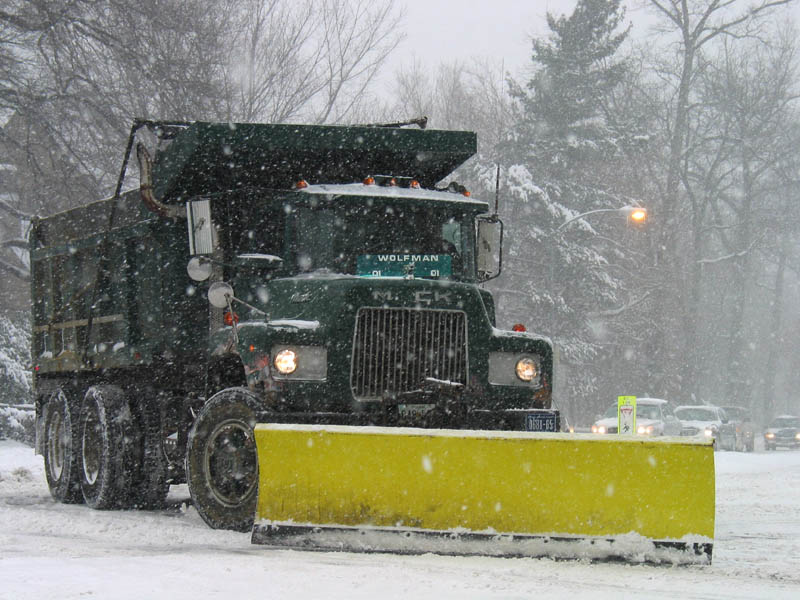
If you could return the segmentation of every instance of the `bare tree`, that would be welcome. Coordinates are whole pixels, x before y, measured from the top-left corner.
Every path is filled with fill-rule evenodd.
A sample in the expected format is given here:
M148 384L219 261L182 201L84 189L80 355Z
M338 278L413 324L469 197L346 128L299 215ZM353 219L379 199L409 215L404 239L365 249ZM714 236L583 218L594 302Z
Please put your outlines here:
M235 66L228 81L231 117L247 121L288 122L298 119L318 123L344 123L356 112L361 100L388 56L402 39L398 29L400 14L392 0L377 3L364 0L304 0L290 3L276 0L249 0L240 5L238 32L231 50L231 64Z
M782 239L789 234L785 225L797 222L798 211L775 200L792 194L787 188L791 181L784 172L797 160L797 139L792 134L800 91L796 86L797 75L796 36L793 29L784 29L782 37L777 37L768 45L756 43L723 44L718 56L706 66L700 81L703 109L702 148L714 152L696 153L692 158L684 186L705 210L701 217L704 235L698 269L713 267L718 277L724 277L721 288L727 295L724 332L716 332L719 347L728 349L717 357L724 377L718 383L725 388L727 397L747 404L755 383L746 366L761 363L760 357L749 349L755 344L772 345L762 334L777 327L759 316L772 311L769 304L781 306L783 297L773 297L765 304L760 286L769 286L773 281L769 254L776 254L778 278L774 289L780 289L786 241L774 243L776 232Z
M794 0L760 0L754 3L742 0L645 0L644 4L650 7L659 18L658 31L665 44L673 43L670 63L654 67L653 74L660 79L665 97L669 99L663 114L662 128L666 144L665 169L657 169L658 193L652 200L652 264L659 272L663 285L655 310L657 335L652 336L647 353L652 371L661 373L657 389L667 395L679 395L683 388L693 390L696 384L695 333L697 329L697 277L696 260L690 263L688 280L681 258L687 247L693 247L699 234L699 206L686 186L692 113L697 104L693 95L697 91L698 73L705 61L704 53L721 39L757 39L764 34L765 19L779 6L788 4Z

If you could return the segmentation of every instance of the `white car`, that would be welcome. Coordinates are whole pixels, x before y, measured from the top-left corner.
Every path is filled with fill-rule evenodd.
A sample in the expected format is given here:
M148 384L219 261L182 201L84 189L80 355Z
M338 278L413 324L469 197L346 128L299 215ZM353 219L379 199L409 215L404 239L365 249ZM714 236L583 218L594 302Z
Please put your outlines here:
M735 426L728 419L723 409L710 405L695 405L693 406L680 406L675 409L675 415L682 423L681 435L688 436L702 435L715 440L715 448L731 450L735 449L736 439Z
M681 435L681 424L673 414L667 400L654 398L636 398L636 434L646 436ZM612 404L603 416L592 425L591 432L603 434L609 433L616 434L618 426L617 413L617 404Z

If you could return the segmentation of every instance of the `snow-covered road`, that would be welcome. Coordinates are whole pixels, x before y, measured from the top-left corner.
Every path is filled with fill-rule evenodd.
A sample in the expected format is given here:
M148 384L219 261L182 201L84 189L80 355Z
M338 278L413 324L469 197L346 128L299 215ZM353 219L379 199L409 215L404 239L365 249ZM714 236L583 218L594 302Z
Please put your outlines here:
M342 598L353 599L416 598L440 600L444 598L698 598L751 599L800 598L800 452L717 453L717 513L714 561L712 566L664 567L534 559L502 559L470 557L367 555L276 550L250 545L249 534L209 530L194 510L181 502L189 496L185 487L172 488L173 509L156 512L121 511L107 512L53 503L46 487L41 457L34 456L32 449L16 442L0 441L0 600L91 598L195 600L209 598Z

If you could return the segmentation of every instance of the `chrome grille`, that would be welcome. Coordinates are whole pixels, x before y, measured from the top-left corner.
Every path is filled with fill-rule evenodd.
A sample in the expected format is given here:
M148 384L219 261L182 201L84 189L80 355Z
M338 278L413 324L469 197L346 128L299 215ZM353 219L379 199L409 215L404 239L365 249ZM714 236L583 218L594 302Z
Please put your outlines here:
M353 343L351 385L355 399L363 400L376 400L419 388L427 377L465 384L467 377L467 351L466 316L464 312L458 311L399 308L360 308L357 315Z

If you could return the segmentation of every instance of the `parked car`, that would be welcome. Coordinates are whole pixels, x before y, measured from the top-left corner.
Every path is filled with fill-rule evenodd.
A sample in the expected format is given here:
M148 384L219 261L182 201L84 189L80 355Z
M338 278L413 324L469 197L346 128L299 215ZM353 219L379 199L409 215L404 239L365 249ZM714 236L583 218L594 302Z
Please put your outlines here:
M724 410L719 407L710 405L688 405L677 407L674 412L676 417L681 421L682 425L681 435L688 436L702 435L714 439L715 449L733 450L735 446L735 427L729 420Z
M779 446L794 448L800 447L800 417L788 415L783 415L775 418L770 424L764 433L765 446L767 450L775 450Z
M675 416L667 400L652 398L636 398L636 435L648 436L680 435L681 425ZM604 434L610 433L614 434L618 433L617 405L615 402L592 426L591 431L595 433Z
M755 425L752 421L749 409L737 406L723 406L722 408L725 412L730 422L734 426L735 432L735 440L734 449L738 451L743 451L752 452L754 449Z

